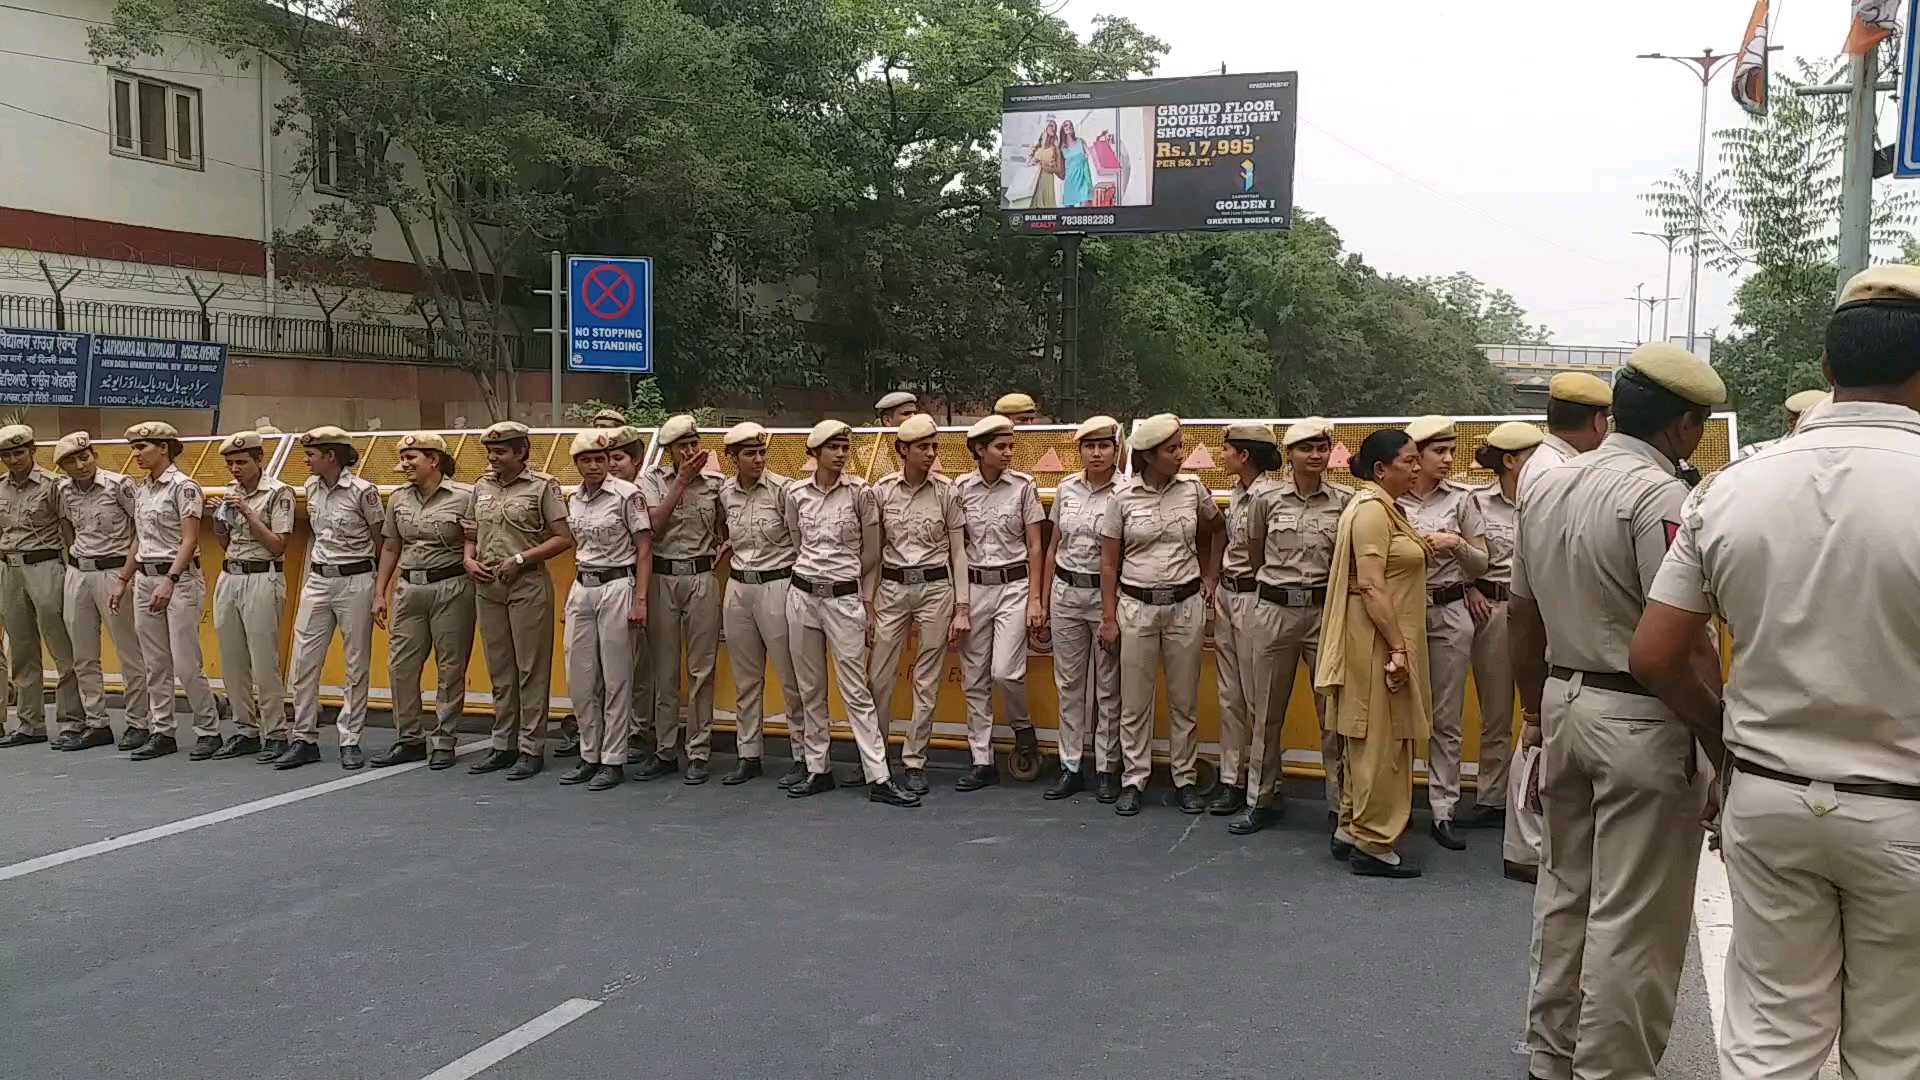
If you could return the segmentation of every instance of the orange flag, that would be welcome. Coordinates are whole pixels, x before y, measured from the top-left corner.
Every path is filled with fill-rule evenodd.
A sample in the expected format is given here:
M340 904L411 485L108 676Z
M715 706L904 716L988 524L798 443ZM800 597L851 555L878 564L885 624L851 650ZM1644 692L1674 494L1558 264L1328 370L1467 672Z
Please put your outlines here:
M1768 113L1767 92L1768 70L1769 0L1757 0L1732 72L1732 92L1734 100L1751 115L1764 116Z
M1866 53L1897 30L1897 12L1900 0L1852 0L1853 21L1844 48L1845 53L1857 55Z

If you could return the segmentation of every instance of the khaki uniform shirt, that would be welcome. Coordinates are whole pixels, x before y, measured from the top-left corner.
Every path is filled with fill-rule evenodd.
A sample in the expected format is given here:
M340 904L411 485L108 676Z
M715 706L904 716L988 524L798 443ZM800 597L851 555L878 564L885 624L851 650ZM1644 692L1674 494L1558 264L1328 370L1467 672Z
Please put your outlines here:
M1775 438L1761 441L1747 445L1741 448L1735 460L1743 460L1775 445L1782 441L1782 438Z
M202 518L204 494L200 486L171 464L158 479L143 477L136 482L135 497L138 542L136 560L142 562L172 562L182 541L183 521L188 518ZM189 562L190 570L198 559Z
M290 485L263 475L253 492L245 494L245 500L262 519L268 529L283 538L289 537L293 530L295 513L295 494ZM272 553L253 533L245 518L236 510L218 502L214 512L215 521L227 529L226 559L270 562L283 558Z
M1579 451L1560 437L1550 432L1544 432L1542 441L1521 468L1516 487L1517 493L1523 500L1532 483L1546 471L1572 460L1579 455Z
M1272 488L1257 494L1249 517L1250 545L1263 553L1257 577L1262 583L1284 588L1324 588L1328 583L1339 521L1355 490L1322 478L1320 489L1310 496L1301 497L1290 476Z
M1512 580L1513 595L1537 601L1547 631L1549 663L1579 670L1627 673L1630 644L1673 530L1677 530L1687 487L1674 476L1674 464L1648 443L1615 432L1600 447L1541 477L1520 505Z
M510 481L501 481L490 468L473 484L476 557L483 563L497 563L536 546L553 536L552 522L566 520L567 513L557 480L549 474L525 468Z
M93 559L129 555L135 532L136 511L134 482L125 474L98 468L92 487L83 489L69 477L61 477L59 489L59 513L72 527L75 536L70 552L74 557Z
M374 558L376 538L381 535L386 516L377 487L349 470L343 470L335 484L329 486L317 476L310 476L304 483L310 525L314 535L309 561L321 564L346 563Z
M400 544L398 568L404 570L438 569L462 563L464 556L464 538L463 523L474 516L473 486L443 479L431 496L424 499L412 483L403 486L389 496L384 535Z
M1086 479L1084 472L1077 472L1063 478L1058 485L1050 513L1059 542L1055 558L1056 567L1084 574L1099 574L1101 570L1100 528L1119 477L1117 470L1105 484L1095 489Z
M1497 480L1487 485L1473 489L1471 497L1482 519L1485 539L1488 546L1488 568L1479 578L1498 584L1511 584L1514 536L1518 521L1517 501L1508 502Z
M1478 510L1471 499L1472 489L1449 478L1444 478L1424 498L1410 491L1396 502L1417 530L1423 533L1452 532L1469 541L1484 537L1485 527ZM1468 567L1457 554L1436 554L1429 571L1428 586L1429 590L1469 582L1478 576L1478 566Z
M1135 476L1116 488L1101 524L1101 536L1121 541L1120 581L1138 588L1164 588L1184 585L1200 576L1197 537L1199 521L1218 521L1220 512L1202 481L1190 474L1179 474L1160 489L1151 488L1143 478Z
M965 582L969 558L964 536L965 518L953 482L932 472L918 488L909 488L903 473L892 472L873 485L872 490L882 529L882 564L897 567L917 567L939 564L947 564L954 582Z
M1262 475L1255 478L1251 485L1243 486L1237 480L1230 491L1228 504L1225 511L1226 537L1220 572L1222 577L1243 577L1253 573L1250 521L1251 514L1258 498L1279 487L1280 482L1270 476Z
M1693 492L1681 512L1679 530L1649 593L1652 600L1697 613L1716 612L1726 619L1734 642L1725 692L1724 737L1733 754L1761 766L1830 783L1920 783L1920 559L1920 509L1912 485L1920 470L1920 417L1902 406L1838 401L1823 405L1815 421L1804 417L1791 442L1714 475Z
M769 470L762 473L761 480L750 488L741 485L737 476L727 478L720 486L719 499L724 516L728 541L732 549L730 563L732 568L751 571L764 571L792 567L796 557L794 539L786 524L784 509L792 479Z
M654 535L652 553L656 558L686 560L716 554L720 541L719 532L721 516L719 495L722 479L703 472L687 486L664 528ZM664 505L675 481L676 470L666 465L660 465L641 474L639 484L649 508Z
M15 481L10 474L0 473L0 552L23 552L63 548L63 541L59 529L58 489L60 476L35 463L24 482Z
M638 554L633 534L652 531L646 500L637 485L609 475L598 488L590 491L584 483L567 498L567 519L576 541L575 560L577 568L604 568L634 565Z
M870 487L863 481L843 472L839 481L830 491L820 488L817 475L789 486L784 510L787 526L798 547L794 572L815 582L845 582L861 578L863 533L866 528L879 528L879 517Z
M963 513L966 538L966 556L970 565L977 567L996 567L1025 562L1028 557L1025 528L1043 521L1044 513L1031 475L1007 469L990 485L978 471L969 472L953 483L953 494Z

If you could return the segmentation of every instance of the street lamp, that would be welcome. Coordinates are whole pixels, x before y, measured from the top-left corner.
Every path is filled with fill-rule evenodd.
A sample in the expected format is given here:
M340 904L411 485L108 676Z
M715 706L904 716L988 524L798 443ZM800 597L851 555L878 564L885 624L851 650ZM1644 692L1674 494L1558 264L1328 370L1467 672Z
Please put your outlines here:
M1656 233L1636 230L1633 234L1650 238L1662 243L1666 247L1667 255L1665 285L1663 292L1669 300L1674 299L1671 295L1671 279L1674 248L1677 241L1687 234L1676 232L1668 232ZM1671 309L1669 304L1663 313L1662 324L1662 341L1670 341L1670 321Z
M1694 215L1689 288L1688 339L1687 347L1691 352L1695 346L1697 322L1701 219L1703 215L1704 171L1708 115L1708 86L1716 73L1738 54L1718 54L1705 48L1699 56L1674 56L1662 53L1637 54L1637 59L1670 60L1688 68L1700 82L1700 106L1694 199Z

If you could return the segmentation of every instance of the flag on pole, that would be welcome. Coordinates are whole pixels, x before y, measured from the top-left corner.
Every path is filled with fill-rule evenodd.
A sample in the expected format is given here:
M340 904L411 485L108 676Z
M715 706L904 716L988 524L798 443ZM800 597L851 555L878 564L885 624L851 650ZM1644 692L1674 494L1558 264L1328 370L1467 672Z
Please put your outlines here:
M1900 0L1852 0L1852 25L1844 47L1846 53L1854 55L1865 54L1897 30L1897 10Z
M1735 101L1752 116L1765 116L1768 112L1767 89L1769 68L1768 61L1768 47L1770 12L1769 0L1755 0L1754 8L1735 63L1732 75L1732 94Z

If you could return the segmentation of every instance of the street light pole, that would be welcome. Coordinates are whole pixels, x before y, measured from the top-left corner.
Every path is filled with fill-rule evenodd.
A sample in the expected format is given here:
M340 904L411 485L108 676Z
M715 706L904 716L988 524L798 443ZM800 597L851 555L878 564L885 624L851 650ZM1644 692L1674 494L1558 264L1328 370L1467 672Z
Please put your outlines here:
M1636 324L1635 329L1635 346L1645 343L1645 338L1642 334L1640 322L1640 308L1646 303L1642 296L1644 282L1636 285L1634 296L1624 297L1634 303ZM1648 311L1649 324L1651 321L1651 307Z
M1704 215L1704 166L1707 137L1709 86L1713 77L1736 53L1718 54L1706 48L1698 57L1685 57L1656 53L1639 54L1636 58L1670 60L1689 68L1700 82L1700 106L1694 189L1694 218L1692 231L1687 346L1690 351L1694 350L1697 336L1698 286L1700 259L1701 221Z
M1672 299L1671 282L1674 248L1677 241L1687 234L1675 232L1654 233L1643 231L1635 231L1635 235L1646 236L1664 244L1667 252L1667 257L1663 293L1669 301ZM1669 302L1662 316L1662 341L1670 341L1671 337L1670 328L1671 306Z

